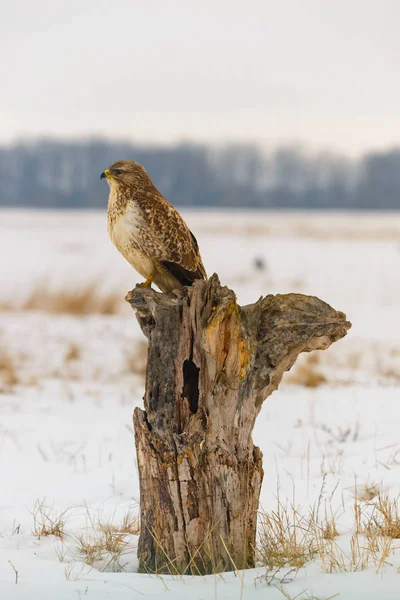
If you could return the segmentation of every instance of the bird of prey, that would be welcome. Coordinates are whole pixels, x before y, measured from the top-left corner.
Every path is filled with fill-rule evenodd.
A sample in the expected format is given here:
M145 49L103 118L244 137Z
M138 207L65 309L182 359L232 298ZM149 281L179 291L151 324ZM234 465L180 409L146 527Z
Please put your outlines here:
M151 287L152 281L163 292L170 292L183 286L190 286L197 279L207 279L196 239L176 209L165 199L152 182L144 167L133 161L123 160L114 163L101 174L101 179L106 178L110 188L108 204L108 230L111 240L124 257L145 280L141 285Z

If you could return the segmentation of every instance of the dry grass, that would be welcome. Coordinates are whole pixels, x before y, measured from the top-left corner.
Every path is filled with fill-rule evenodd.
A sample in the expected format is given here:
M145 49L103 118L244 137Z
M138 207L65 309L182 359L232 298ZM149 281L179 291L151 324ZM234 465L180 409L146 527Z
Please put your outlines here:
M296 575L297 571L312 561L319 565L325 573L353 572L374 568L377 573L383 573L386 567L391 565L391 557L396 549L395 540L400 539L400 522L398 498L391 499L373 484L368 487L370 493L354 495L354 525L350 531L339 533L337 525L337 517L323 500L325 493L325 479L317 503L305 513L293 505L283 504L278 497L276 509L269 512L260 511L256 555L258 564L266 569L265 575L257 577L261 582L277 587L292 580ZM132 537L140 533L140 525L136 512L128 511L119 523L92 516L87 510L89 522L86 531L78 536L70 536L74 543L73 556L81 561L102 571L124 571L128 562L122 559L133 552ZM62 549L58 554L60 561L65 561L64 537L65 513L57 515L42 502L37 501L34 512L34 533L39 539L43 536L54 535L62 540ZM213 574L220 571L212 549L207 547L207 538L193 555L185 573L197 574L197 558L208 556ZM168 567L158 573L168 572L172 575L181 576L175 567L174 559L165 554Z
M360 352L352 352L348 354L347 359L347 364L348 368L355 371L359 369L360 369L362 361L362 353Z
M378 366L377 371L378 374L385 379L392 381L397 383L400 382L400 369L399 369L395 367L388 367Z
M329 436L327 443L332 445L333 444L342 444L350 442L355 442L359 439L360 429L360 425L358 419L354 424L354 426L343 428L339 426L335 430L325 424L320 425L320 429L323 431Z
M325 540L334 540L339 534L336 527L335 519L332 516L331 519L327 520L325 524L322 527L322 538Z
M320 369L320 356L316 353L312 353L301 357L301 360L295 365L290 373L285 380L288 383L295 385L299 385L311 388L315 388L326 383L327 379Z
M322 597L321 599L308 592L308 590L305 590L299 594L292 596L282 585L274 586L280 591L283 597L287 600L322 600ZM324 599L325 600L332 600L341 595L338 593L330 596Z
M268 513L262 511L259 516L259 526L257 552L257 560L269 570L290 566L299 569L312 560L317 552L314 533L310 529L309 519L301 514L293 507L283 506L278 499L277 509Z
M369 504L373 510L370 518L365 527L366 533L369 535L377 535L387 537L393 539L400 539L400 526L399 503L399 497L392 499L390 499L388 494L379 492L377 496Z
M382 572L386 566L392 564L388 561L395 549L394 542L396 535L400 535L398 512L398 498L391 500L376 487L375 483L365 487L361 494L355 493L353 506L354 518L354 525L347 545L343 542L339 545L333 536L328 543L318 545L321 564L324 570L329 573L338 572L353 572L375 567L377 573ZM362 499L372 497L373 501Z
M82 351L81 347L76 344L72 342L71 342L69 346L65 355L65 360L68 362L79 360L81 357Z
M0 349L0 392L6 392L13 388L17 384L19 380L18 379L15 362L13 358L9 352L4 349Z
M76 539L78 552L84 559L85 563L91 566L98 562L104 561L105 555L108 554L109 564L115 564L119 563L121 557L126 551L128 544L125 534L116 531L108 525L104 524L99 527L99 532L95 534L81 534ZM104 569L108 566L108 562Z
M321 456L320 471L322 477L327 473L331 475L339 475L343 473L345 461L344 451L343 448L338 447L332 449L332 451L327 453L323 452Z
M75 537L76 546L76 550L79 556L87 565L92 566L97 563L102 571L124 571L125 566L122 561L123 556L133 551L131 544L131 536L140 534L140 524L137 514L129 510L124 516L122 522L119 524L104 521L100 518L96 520L88 513L90 526L85 533Z
M368 484L365 484L355 491L355 495L356 499L361 502L369 502L375 498L380 492L380 486L377 484L372 482Z
M66 515L68 510L65 511L59 514L55 513L53 508L47 507L44 500L41 501L37 500L35 504L32 512L34 523L32 533L40 540L42 537L53 536L57 537L62 540L65 534Z
M4 302L1 304L0 309L4 311L17 309L24 310L36 310L58 314L71 314L75 315L96 314L104 314L108 315L117 314L123 305L123 295L110 292L106 294L101 290L99 285L93 282L76 289L53 289L47 280L40 280L25 299L16 307L15 304Z
M339 353L336 348L327 354L319 352L304 353L299 356L289 373L285 375L284 382L311 388L316 388L327 383L336 383L347 386L365 382L366 378L390 385L397 384L400 380L400 370L398 357L399 349L383 342L377 343L366 344L363 352L356 350L348 350L343 353Z
M128 511L124 516L121 524L115 529L121 533L133 535L139 535L140 531L140 522L138 516L136 512Z
M396 549L395 540L400 539L400 522L398 498L390 499L387 494L378 491L371 501L359 499L359 495L354 497L354 526L352 531L343 536L339 534L336 524L336 519L332 513L323 519L319 518L323 488L317 506L312 507L307 515L292 506L285 506L278 500L277 509L268 513L261 512L259 518L259 532L257 548L257 558L260 564L266 567L268 573L275 573L277 569L292 567L297 570L311 561L316 561L326 573L345 572L353 572L372 568L381 573L390 564L390 558ZM374 485L368 497L377 490Z

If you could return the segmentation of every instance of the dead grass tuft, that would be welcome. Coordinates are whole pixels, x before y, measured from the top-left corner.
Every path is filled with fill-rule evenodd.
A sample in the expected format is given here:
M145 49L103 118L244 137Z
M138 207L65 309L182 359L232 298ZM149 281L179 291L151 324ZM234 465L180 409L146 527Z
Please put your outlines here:
M311 388L315 388L326 383L327 379L320 369L320 356L316 353L304 355L296 365L291 373L286 377L286 382L295 385L299 385Z
M112 292L106 294L101 290L99 285L95 283L89 283L77 289L53 289L47 280L43 280L38 282L31 292L17 308L24 310L35 310L58 314L71 314L75 315L96 314L102 314L111 315L119 312L123 303L123 296ZM2 302L1 310L15 310L15 305L9 304Z
M66 515L68 510L65 511L60 514L56 514L53 508L47 507L44 500L41 501L37 500L35 504L32 513L34 522L33 533L40 541L41 537L54 536L63 539L65 534Z
M121 559L126 554L132 552L131 539L131 535L138 535L140 531L140 524L137 514L129 510L124 516L121 524L118 525L111 522L104 522L100 519L95 521L89 514L90 526L86 533L80 535L75 538L76 544L76 549L80 557L83 558L85 563L92 567L95 563L101 563L99 568L103 571L124 571L124 565Z
M328 521L323 525L322 530L322 538L325 540L334 540L335 537L339 536L339 534L336 528L336 524L333 518L332 519Z
M398 368L394 367L388 367L378 366L377 370L378 374L382 376L383 378L388 379L395 382L400 382L400 371Z
M65 360L68 362L75 361L80 359L82 353L82 349L76 344L72 342L71 342L69 346L65 356Z
M294 507L283 506L279 500L277 509L268 513L262 511L259 516L259 533L257 549L257 557L259 562L269 570L290 566L299 569L312 560L317 552L315 536L311 530L309 520L298 512Z
M6 392L13 388L18 382L18 378L14 359L9 352L4 349L0 350L0 392Z
M133 535L139 535L140 531L140 523L139 518L136 512L128 511L124 516L121 524L116 530L122 533Z
M364 484L361 488L357 490L355 495L358 500L362 502L369 502L375 498L379 494L380 490L380 485L373 483L368 484Z
M399 503L399 497L390 500L388 493L383 493L379 492L377 496L370 503L373 509L371 516L365 526L365 530L368 535L372 536L375 534L393 539L400 539L400 526Z
M105 555L109 554L107 566L112 563L117 564L124 553L128 545L125 534L116 531L107 524L103 524L100 528L100 533L97 535L92 533L79 535L76 539L78 553L84 557L85 563L91 566L98 562L104 561Z

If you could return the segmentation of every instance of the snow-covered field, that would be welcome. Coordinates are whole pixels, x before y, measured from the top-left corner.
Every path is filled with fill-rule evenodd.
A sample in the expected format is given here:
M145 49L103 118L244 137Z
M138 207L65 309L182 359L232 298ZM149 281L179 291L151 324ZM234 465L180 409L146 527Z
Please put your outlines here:
M274 394L265 402L253 435L263 452L265 475L261 498L263 512L277 511L278 502L307 516L311 507L317 508L321 523L334 517L338 533L324 557L319 553L293 573L289 564L274 575L264 567L244 572L202 577L149 576L137 573L135 529L139 491L131 418L134 407L142 404L145 342L130 308L122 298L140 279L108 241L104 213L0 211L0 412L0 599L129 599L138 597L182 599L280 599L285 598L400 599L400 539L377 535L373 543L365 535L365 521L378 497L396 500L400 490L400 214L218 213L182 211L197 236L208 273L218 272L221 281L236 291L240 305L254 301L262 294L293 291L314 294L346 313L353 326L346 338L322 353L302 356ZM108 535L118 542L114 549L87 555ZM362 511L360 533L356 536L354 506ZM334 552L342 558L332 568Z

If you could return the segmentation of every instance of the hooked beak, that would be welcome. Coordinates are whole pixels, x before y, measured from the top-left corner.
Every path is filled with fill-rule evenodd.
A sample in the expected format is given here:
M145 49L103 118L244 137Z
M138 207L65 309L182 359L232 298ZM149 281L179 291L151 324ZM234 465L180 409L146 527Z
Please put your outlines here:
M100 179L109 178L111 174L110 173L109 169L107 169L101 173Z

